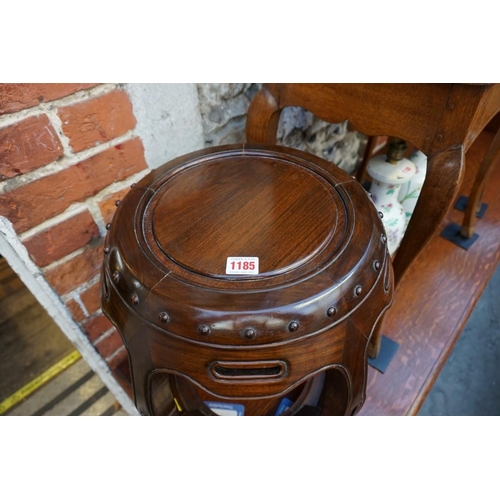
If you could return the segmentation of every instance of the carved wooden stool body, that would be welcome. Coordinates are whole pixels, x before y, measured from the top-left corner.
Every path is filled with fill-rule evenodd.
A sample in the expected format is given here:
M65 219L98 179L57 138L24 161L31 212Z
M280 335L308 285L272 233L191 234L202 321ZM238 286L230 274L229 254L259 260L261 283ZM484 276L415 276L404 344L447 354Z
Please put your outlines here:
M174 414L180 409L188 414L212 414L204 400L243 403L246 415L274 414L282 397L288 394L296 402L287 413L292 415L306 396L314 377L326 370L320 403L322 414L342 415L356 413L364 401L367 369L366 348L375 323L392 300L393 276L382 224L374 207L359 183L338 168L312 155L281 147L243 146L214 147L179 158L154 171L132 189L119 206L107 238L102 285L102 308L119 330L129 354L136 405L142 414ZM226 274L227 257L259 257L259 274L239 275ZM177 399L177 410L167 386Z

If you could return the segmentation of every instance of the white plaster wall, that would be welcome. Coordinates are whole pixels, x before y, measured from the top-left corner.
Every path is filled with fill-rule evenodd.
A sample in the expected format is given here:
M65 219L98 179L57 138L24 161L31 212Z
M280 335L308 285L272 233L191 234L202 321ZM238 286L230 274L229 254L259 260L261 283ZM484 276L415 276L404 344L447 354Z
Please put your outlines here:
M130 97L138 124L135 130L142 140L145 148L145 158L150 168L156 168L168 161L182 155L205 147L204 137L196 84L161 84L131 83L123 85Z

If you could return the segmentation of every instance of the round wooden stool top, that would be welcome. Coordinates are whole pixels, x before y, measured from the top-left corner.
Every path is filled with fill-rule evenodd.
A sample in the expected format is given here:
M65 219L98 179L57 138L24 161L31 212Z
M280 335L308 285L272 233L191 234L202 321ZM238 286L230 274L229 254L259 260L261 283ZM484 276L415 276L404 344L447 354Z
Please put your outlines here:
M330 162L290 148L235 145L207 149L183 156L153 171L128 193L115 214L106 242L102 292L102 308L119 330L129 353L136 404L143 414L158 413L161 390L155 377L166 373L182 410L211 414L203 400L244 403L246 414L273 413L282 397L303 387L318 373L327 372L319 406L324 414L347 414L357 410L364 399L366 379L366 346L375 322L392 300L392 274L384 230L376 210L362 187L351 177Z

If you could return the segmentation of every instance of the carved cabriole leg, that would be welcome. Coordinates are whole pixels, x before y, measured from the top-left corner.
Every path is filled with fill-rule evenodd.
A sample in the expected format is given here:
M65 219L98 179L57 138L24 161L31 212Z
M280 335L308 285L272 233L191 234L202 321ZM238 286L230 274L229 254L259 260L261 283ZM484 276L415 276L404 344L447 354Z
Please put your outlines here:
M369 343L368 345L367 352L368 357L373 359L379 356L380 351L383 328L383 316L376 325Z
M485 156L477 173L469 198L461 229L461 233L465 238L469 238L473 236L474 232L476 213L479 210L487 178L496 160L500 154L500 128L499 128Z
M267 87L262 87L254 97L251 103L248 111L246 127L246 139L249 144L276 144L276 138L279 120L282 109L279 106L279 88L276 84L270 85Z
M429 155L426 178L423 188L401 245L397 252L394 262L395 283L397 287L407 269L433 235L438 231L440 224L452 205L458 193L462 181L464 170L464 156L463 147L461 146Z
M393 265L394 269L396 292L397 299L397 287L407 269L433 235L437 232L444 217L451 207L458 193L462 181L464 169L464 161L463 146L442 151L429 156L426 179L416 207L400 247L397 252ZM372 336L368 350L368 355L373 358L377 357L380 351L381 337L384 330L384 317L379 322Z

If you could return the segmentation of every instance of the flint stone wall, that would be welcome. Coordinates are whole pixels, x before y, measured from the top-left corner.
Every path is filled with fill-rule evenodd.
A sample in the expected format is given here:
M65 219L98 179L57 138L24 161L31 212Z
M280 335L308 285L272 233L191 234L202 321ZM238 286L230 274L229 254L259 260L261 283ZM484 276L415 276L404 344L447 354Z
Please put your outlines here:
M353 174L359 165L363 149L366 144L366 136L350 129L347 121L339 124L330 124L316 117L308 111L299 107L288 107L283 110L278 127L277 143L312 153L334 163L347 172ZM250 83L207 83L198 85L198 96L206 147L234 143L240 143L245 141L245 132L246 116L251 99L260 88L262 84Z

